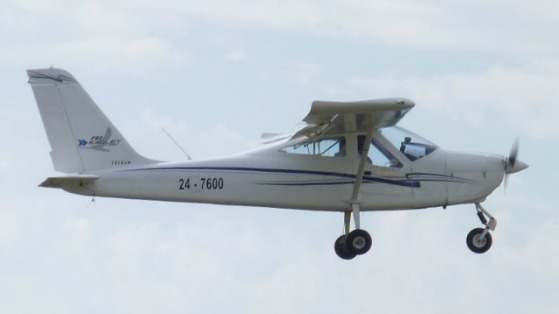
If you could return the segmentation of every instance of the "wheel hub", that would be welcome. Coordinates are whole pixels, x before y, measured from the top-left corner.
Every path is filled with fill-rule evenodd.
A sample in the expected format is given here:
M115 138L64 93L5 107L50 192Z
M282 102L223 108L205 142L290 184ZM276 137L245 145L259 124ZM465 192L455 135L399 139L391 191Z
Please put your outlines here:
M354 237L352 244L354 248L359 250L364 248L366 245L366 241L364 237L359 236L355 238Z
M486 237L481 238L481 234L478 234L473 237L473 244L477 247L481 248L485 246L487 242L487 241Z

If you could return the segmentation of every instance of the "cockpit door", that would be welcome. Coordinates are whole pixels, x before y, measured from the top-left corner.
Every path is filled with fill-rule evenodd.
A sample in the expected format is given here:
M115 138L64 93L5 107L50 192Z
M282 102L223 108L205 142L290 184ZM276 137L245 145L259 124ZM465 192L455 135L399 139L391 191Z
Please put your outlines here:
M411 162L405 158L401 152L382 136L381 132L375 131L373 134L372 141L368 151L363 180L359 194L362 201L374 203L386 203L389 209L392 203L410 201L412 194L412 188L415 183L407 179L406 174L411 171ZM358 170L361 157L366 136L365 134L356 134L353 139L354 146L353 169L353 173L356 174Z

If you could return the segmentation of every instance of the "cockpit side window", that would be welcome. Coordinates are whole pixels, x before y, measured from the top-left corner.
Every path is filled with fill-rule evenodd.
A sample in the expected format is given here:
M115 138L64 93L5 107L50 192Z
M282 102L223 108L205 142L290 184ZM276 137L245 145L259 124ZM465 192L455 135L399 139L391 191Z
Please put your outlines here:
M404 165L387 149L379 142L373 138L369 150L367 157L367 162L375 166L384 167L393 167L400 168ZM358 156L361 156L361 152L363 149L363 143L365 140L365 135L360 135L357 137L358 147Z
M292 154L309 155L315 156L334 157L342 157L346 156L346 143L344 137L335 137L331 138L325 138L314 140L309 142L305 142L286 147L280 150L280 151Z

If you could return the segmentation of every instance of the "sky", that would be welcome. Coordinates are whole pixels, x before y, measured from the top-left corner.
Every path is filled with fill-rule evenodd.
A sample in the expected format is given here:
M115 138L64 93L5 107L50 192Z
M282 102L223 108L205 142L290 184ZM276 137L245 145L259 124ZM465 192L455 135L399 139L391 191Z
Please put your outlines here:
M559 198L554 163L559 153L559 37L559 1L391 1L243 0L239 1L51 0L0 0L0 126L4 139L0 155L0 313L476 313L556 313L559 305ZM49 156L50 149L25 70L53 66L70 71L139 153L155 159L174 160L186 158L163 131L163 127L195 159L239 152L259 146L261 132L296 133L313 100L358 100L385 97L405 97L416 101L416 107L399 123L446 149L507 155L516 137L520 140L519 158L531 167L510 177L506 192L499 187L483 204L498 220L491 250L484 255L471 254L464 242L469 230L480 226L473 205L413 211L364 213L360 223L374 237L371 252L351 261L342 261L333 252L333 241L342 233L343 214L335 213L98 198L92 199L36 186L54 173Z

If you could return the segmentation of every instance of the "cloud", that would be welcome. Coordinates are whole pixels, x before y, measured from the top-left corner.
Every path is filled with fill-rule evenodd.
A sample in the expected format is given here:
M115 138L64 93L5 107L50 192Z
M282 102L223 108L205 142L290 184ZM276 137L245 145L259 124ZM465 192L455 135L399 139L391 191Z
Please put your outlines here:
M313 83L320 74L324 72L324 70L322 66L313 62L285 62L287 63L281 64L279 68L265 73L262 76L267 79L274 78L279 78L280 81L294 82L301 86L307 86Z
M2 170L7 169L10 163L10 159L8 155L6 153L0 152L0 170Z
M204 156L211 157L243 152L256 147L259 145L258 141L244 137L224 124L215 124L205 132L200 134L195 140L197 146L202 147Z
M366 1L354 0L345 2L308 0L304 1L259 1L247 0L233 3L221 0L202 2L182 2L172 8L181 14L197 18L212 24L243 29L263 28L275 31L290 32L304 32L315 35L356 40L377 42L400 47L422 49L466 49L476 51L495 51L519 53L536 52L549 53L557 50L557 45L549 42L553 37L553 27L541 28L534 25L545 24L551 26L556 24L556 17L552 10L544 10L545 4L516 2L490 3L477 1L465 3L455 3L442 5L434 1L418 3L411 1Z
M151 141L147 142L135 141L139 146L141 151L152 152L157 152L157 157L165 160L169 160L169 156L178 156L177 159L185 159L172 142L160 129L163 128L182 146L193 159L209 158L243 152L259 146L259 142L255 139L247 138L239 133L220 123L210 121L201 124L195 121L187 121L181 118L176 117L172 118L159 115L150 107L144 107L141 112L141 123L133 126L135 131L131 132L137 139L148 138L154 138L154 134L162 134L155 143ZM193 125L200 126L204 126L199 129L193 129Z
M244 51L238 48L231 50L230 52L226 54L225 59L228 61L232 62L237 63L245 61L247 57Z
M0 52L0 60L18 60L22 67L37 67L49 65L61 65L75 69L87 67L89 72L99 72L103 73L110 72L117 76L128 77L132 76L141 77L162 68L172 68L181 66L187 63L190 58L187 54L177 51L169 43L153 37L125 38L119 37L89 37L82 39L69 39L54 43L45 47L38 43L33 43L12 46ZM91 67L91 60L95 60L96 67Z
M486 123L490 120L501 120L510 126L521 129L523 133L539 138L549 138L559 136L559 130L554 126L559 118L559 106L555 104L555 99L559 99L559 91L554 87L559 78L556 71L552 71L549 67L556 68L556 64L548 64L548 67L536 66L530 69L509 68L498 66L493 66L484 72L476 74L451 74L429 77L415 77L411 76L371 78L355 77L348 80L346 88L356 91L381 91L386 95L403 95L416 101L419 106L431 109L444 116L467 121L471 124L477 124Z
M262 29L277 32L289 32L354 41L377 43L409 49L433 50L438 49L496 52L523 57L553 57L559 49L554 33L557 23L555 10L544 10L549 4L525 3L520 1L491 3L475 1L463 4L458 3L442 5L436 2L390 1L369 1L352 0L348 2L307 0L299 1L261 1L247 0L232 2L220 0L175 2L167 0L157 1L87 1L77 2L59 0L55 1L10 1L1 14L0 25L4 31L0 39L17 43L3 48L0 60L23 59L46 63L69 61L80 64L94 59L99 67L126 68L133 71L134 67L181 66L193 59L180 47L194 35L190 27L200 21L217 27L231 30ZM226 53L226 59L237 62L246 57L242 50L234 49ZM183 42L175 41L178 34Z
M175 117L166 117L162 116L154 111L153 107L142 107L140 115L140 124L143 126L139 129L147 130L146 134L160 132L163 128L173 136L178 136L178 139L184 140L189 131L187 127L187 122L181 118Z
M146 69L152 71L160 67L171 68L183 65L190 61L190 56L183 51L179 51L171 41L163 39L158 33L161 29L180 28L170 21L172 16L149 23L145 23L151 12L132 10L127 6L105 2L88 1L77 3L70 1L58 0L60 1L25 1L11 2L3 12L7 19L1 19L0 25L4 30L0 38L11 43L0 52L0 64L11 65L18 63L25 67L61 64L74 67L97 65L88 71L109 71L113 69L126 69L126 71L116 71L125 75L145 75Z
M62 256L71 260L75 260L80 263L89 264L88 267L92 267L94 250L93 248L95 239L93 237L93 225L91 221L83 217L81 218L71 218L64 221L52 245L52 249Z
M16 209L12 208L9 209L5 208L0 213L0 227L0 249L10 248L14 245L21 235L21 226L23 223L21 215L17 213Z

